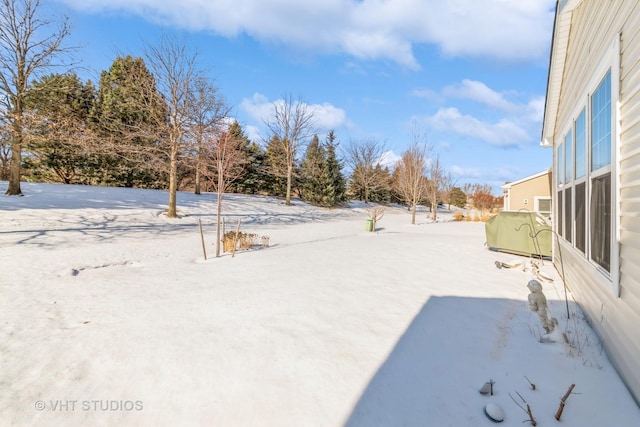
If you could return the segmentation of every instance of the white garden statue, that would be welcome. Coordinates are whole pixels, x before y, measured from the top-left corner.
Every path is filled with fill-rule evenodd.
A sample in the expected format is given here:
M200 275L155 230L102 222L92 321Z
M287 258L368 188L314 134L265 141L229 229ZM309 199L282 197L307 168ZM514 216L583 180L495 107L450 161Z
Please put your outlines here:
M548 315L548 310L546 298L542 291L542 285L535 279L529 281L527 286L531 293L528 296L529 308L539 316L542 326L548 335L550 334L558 323L556 319Z

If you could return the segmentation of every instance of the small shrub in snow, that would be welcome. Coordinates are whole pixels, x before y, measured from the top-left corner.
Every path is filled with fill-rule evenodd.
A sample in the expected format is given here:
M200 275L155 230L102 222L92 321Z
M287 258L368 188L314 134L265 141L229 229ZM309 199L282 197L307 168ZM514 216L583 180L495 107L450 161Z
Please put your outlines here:
M254 246L257 246L259 236L257 234L240 232L236 233L235 231L229 231L223 235L223 252L233 252L235 243L235 250L242 249L247 250ZM261 236L262 246L268 246L268 236ZM266 245L264 244L266 239Z

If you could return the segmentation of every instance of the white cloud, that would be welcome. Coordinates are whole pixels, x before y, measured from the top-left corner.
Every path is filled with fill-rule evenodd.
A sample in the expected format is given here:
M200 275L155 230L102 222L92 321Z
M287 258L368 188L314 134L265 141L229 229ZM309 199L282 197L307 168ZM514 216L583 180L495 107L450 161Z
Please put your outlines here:
M254 120L260 123L263 123L269 119L273 111L273 103L269 101L267 97L256 92L251 98L244 98L241 102L239 107Z
M544 114L545 101L545 97L543 96L541 97L537 97L533 99L527 104L526 108L527 112L526 116L529 121L536 123L542 123Z
M512 120L504 118L497 122L493 123L486 122L469 115L462 115L457 108L441 108L435 115L424 118L424 120L432 129L444 132L452 132L456 134L481 140L495 146L506 147L516 147L530 140L531 139L525 130Z
M446 96L451 96L460 98L469 99L496 109L507 112L512 112L517 110L518 106L506 100L503 95L491 89L481 82L467 79L463 79L462 83L448 86L443 89L443 94Z
M391 170L393 170L398 161L401 159L401 156L397 154L392 150L388 150L382 154L379 160L380 164L384 167L388 167Z
M260 135L260 130L258 127L251 125L245 125L247 126L243 126L244 131L246 135L249 139L250 140L259 144L261 142L262 138L261 133Z
M321 104L306 104L307 110L313 117L314 126L319 133L343 127L350 127L351 125L344 110L328 103ZM269 121L272 117L274 109L274 104L285 102L281 99L271 101L265 96L259 93L255 93L251 98L244 98L240 104L240 109L256 122L262 124ZM254 125L254 131L258 129Z
M320 129L327 131L349 125L345 111L326 102L322 104L314 104L308 105L309 112L313 115L315 125Z
M474 168L467 168L455 165L450 168L451 172L455 177L460 178L480 178L482 175L478 169Z
M438 100L441 96L436 92L430 89L426 88L422 88L420 89L415 89L410 92L410 96L427 99L428 100Z
M448 56L479 56L511 61L547 60L555 0L447 0L396 0L392 1L370 0L235 0L115 0L59 0L72 8L94 12L119 11L137 14L146 19L168 26L197 31L209 31L229 37L244 33L259 40L319 52L344 53L360 59L382 59L391 60L410 68L419 68L414 54L414 46L421 44L435 44Z

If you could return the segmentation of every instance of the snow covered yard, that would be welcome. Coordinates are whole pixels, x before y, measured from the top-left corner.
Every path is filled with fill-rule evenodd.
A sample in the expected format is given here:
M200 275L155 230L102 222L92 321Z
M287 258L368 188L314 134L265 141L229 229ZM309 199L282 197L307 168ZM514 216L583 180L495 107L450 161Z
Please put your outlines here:
M410 215L402 208L389 208L374 234L365 232L365 210L359 203L343 209L320 209L296 201L288 208L279 200L261 196L225 195L224 207L228 230L242 219L241 231L270 236L270 247L203 260L197 219L203 222L208 254L213 255L215 196L178 193L178 207L183 218L170 220L163 216L168 197L163 191L34 184L23 184L24 197L0 197L0 425L129 426L493 426L482 410L490 402L505 411L505 425L520 425L528 419L521 396L530 406L538 426L640 426L640 411L608 360L576 304L570 302L571 319L567 320L562 281L548 261L541 270L555 280L542 283L553 315L571 343L538 343L543 332L537 316L528 309L526 283L535 276L521 269L496 269L495 260L509 261L515 257L485 249L484 223L452 222L444 211L437 223L428 222L424 211L418 225L410 225ZM554 416L569 385L575 384L559 423ZM493 397L477 392L489 380L495 381ZM0 182L0 194L6 190L6 182Z

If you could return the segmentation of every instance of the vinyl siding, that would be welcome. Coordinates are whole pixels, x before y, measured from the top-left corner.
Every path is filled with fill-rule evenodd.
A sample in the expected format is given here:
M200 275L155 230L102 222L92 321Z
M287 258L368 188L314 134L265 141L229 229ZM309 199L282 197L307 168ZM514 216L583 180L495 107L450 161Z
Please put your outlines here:
M619 105L620 143L617 156L617 170L619 185L617 195L620 244L619 265L620 295L614 295L606 277L595 268L580 252L563 242L560 248L555 247L555 265L560 269L559 260L562 256L566 283L576 300L584 310L602 341L612 361L637 401L640 402L640 177L640 1L616 0L584 0L573 12L569 41L554 137L554 146L563 141L563 134L578 110L587 105L586 89L593 84L593 78L598 79L597 70L617 34L621 33L620 48L620 74ZM558 195L553 191L554 199Z

